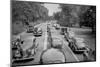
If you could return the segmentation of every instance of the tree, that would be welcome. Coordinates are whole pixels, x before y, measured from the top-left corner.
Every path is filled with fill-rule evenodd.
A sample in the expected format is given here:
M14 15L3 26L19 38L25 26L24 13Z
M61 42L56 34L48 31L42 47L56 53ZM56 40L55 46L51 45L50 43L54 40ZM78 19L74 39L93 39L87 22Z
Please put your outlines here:
M36 21L37 19L44 18L49 15L46 14L48 14L48 10L43 6L39 3L32 2L18 1L12 1L12 20L14 21L19 20L32 21Z
M83 15L82 17L84 18L82 18L83 22L81 22L81 25L89 27L91 27L93 34L95 32L96 24L96 7L95 6L91 6Z
M36 23L34 22L41 19L46 19L44 18L48 17L48 11L45 7L41 5L41 3L34 2L22 1L17 1L15 0L11 2L11 4L12 10L11 8L12 16L12 26L14 23L15 27L17 22L17 25L19 24L18 28L20 25L20 23L22 27L21 28L28 25L32 22L32 23ZM16 29L14 28L12 28L12 29ZM14 27L13 25L12 27ZM17 27L16 28L17 29Z
M62 11L55 14L54 15L55 19L59 21L60 21L60 23L66 26L76 26L81 27L83 25L83 21L84 21L83 17L85 13L90 7L91 6L83 5L74 5L66 4L68 5L62 4L61 3L60 7L62 10Z

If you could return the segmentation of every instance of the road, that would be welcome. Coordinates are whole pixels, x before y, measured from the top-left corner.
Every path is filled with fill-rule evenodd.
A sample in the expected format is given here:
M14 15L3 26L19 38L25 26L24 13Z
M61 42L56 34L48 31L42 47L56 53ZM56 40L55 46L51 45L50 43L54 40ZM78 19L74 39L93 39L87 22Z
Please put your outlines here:
M74 54L70 48L69 49L68 43L69 42L65 41L64 36L60 34L60 31L55 29L55 28L51 26L50 30L51 29L52 38L58 38L62 40L63 42L63 47L62 51L64 52L66 58L66 62L78 62L83 60L82 55L78 55L80 56Z
M36 54L33 56L34 60L26 63L22 63L24 62L17 64L19 63L15 63L15 65L22 65L35 64L39 64L41 56L41 55L43 52L44 51L48 49L47 45L48 47L48 36L49 38L47 31L47 26L49 21L47 21L47 22L39 24L35 27L37 27L41 28L43 32L42 36L38 37L33 36L33 34L32 33L28 33L24 32L20 34L20 38L21 36L22 40L24 40L24 42L25 43L21 44L23 50L25 50L32 46L33 40L35 37L36 39L36 43L38 46L36 49ZM83 61L83 56L82 55L78 55L74 54L70 48L69 49L68 43L64 38L64 36L60 34L60 30L56 30L52 25L53 24L49 24L49 27L51 31L51 36L53 41L54 38L58 38L63 42L62 47L62 49L61 49L65 57L66 61L64 62L76 62Z

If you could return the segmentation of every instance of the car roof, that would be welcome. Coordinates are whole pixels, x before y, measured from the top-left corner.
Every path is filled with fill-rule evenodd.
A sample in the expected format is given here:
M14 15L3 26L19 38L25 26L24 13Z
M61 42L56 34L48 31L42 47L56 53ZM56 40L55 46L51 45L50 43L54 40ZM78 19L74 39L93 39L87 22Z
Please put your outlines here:
M77 47L79 48L86 47L86 44L84 43L77 43Z

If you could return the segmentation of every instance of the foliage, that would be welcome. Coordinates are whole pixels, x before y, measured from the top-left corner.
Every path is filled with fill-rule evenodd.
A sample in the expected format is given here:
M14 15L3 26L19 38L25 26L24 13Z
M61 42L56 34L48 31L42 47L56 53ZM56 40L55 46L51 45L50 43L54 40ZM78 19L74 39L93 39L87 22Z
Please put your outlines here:
M30 24L31 22L34 23L39 20L42 19L46 19L44 18L48 17L48 11L43 5L42 7L42 3L33 2L23 1L12 1L11 5L12 9L11 7L12 17L12 26L13 28L11 28L15 30L13 31L12 32L16 31L17 28L18 30L19 32L19 29L17 27L18 27L20 26L21 28ZM15 25L16 27L16 29L15 27L14 29Z
M83 21L81 21L81 25L91 27L93 32L95 32L96 24L96 7L94 6L92 6L82 15L83 19L82 17Z
M44 7L40 5L42 4L32 2L18 1L12 1L12 19L13 21L20 20L30 21L34 21L38 19L43 18L46 16L47 16L48 10Z
M78 24L79 27L81 24L85 19L82 17L85 16L86 11L90 8L90 6L82 5L73 5L69 4L65 5L66 4L61 4L60 7L62 10L62 11L54 14L54 17L55 19L60 21L60 24L63 24L67 26L74 26Z

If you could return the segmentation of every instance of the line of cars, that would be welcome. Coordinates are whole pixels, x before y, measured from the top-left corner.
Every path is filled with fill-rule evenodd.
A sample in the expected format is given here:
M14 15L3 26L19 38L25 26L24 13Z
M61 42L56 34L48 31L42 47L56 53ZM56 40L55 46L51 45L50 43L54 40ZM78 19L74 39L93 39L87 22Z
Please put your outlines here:
M88 47L85 43L81 42L77 42L79 41L73 37L70 37L70 35L67 28L62 28L61 30L61 34L64 35L65 40L70 44L68 45L74 53L82 54L88 52L89 52L89 48Z
M61 35L63 35L65 40L68 42L68 45L73 52L73 53L81 55L83 55L83 61L90 61L95 60L96 56L95 58L96 54L95 56L95 50L92 49L85 43L83 38L79 38L75 37L75 36L74 32L71 36L69 29L67 28L62 28L61 31Z
M88 56L88 55L90 51L90 49L83 41L79 42L73 35L75 34L70 34L69 29L66 27L60 27L60 25L56 23L55 22L52 26L57 30L61 29L59 30L61 30L60 34L64 36L64 38L68 43L68 45L75 54L85 54L83 55ZM61 40L58 39L60 38L52 38L53 40L51 41L54 41L52 45L53 48L56 48L61 49L62 47L63 42L62 44ZM79 38L79 40L80 40L80 39Z
M41 36L43 32L41 28L37 27L29 26L27 30L27 33L33 33L33 35L37 37L37 36Z

